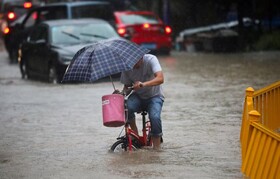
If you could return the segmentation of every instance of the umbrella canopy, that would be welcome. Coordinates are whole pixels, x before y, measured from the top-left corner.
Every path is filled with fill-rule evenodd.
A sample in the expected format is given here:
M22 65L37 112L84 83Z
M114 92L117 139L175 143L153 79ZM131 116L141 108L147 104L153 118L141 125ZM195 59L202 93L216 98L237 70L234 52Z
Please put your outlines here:
M73 81L78 82L93 82L104 77L119 73L125 71L131 70L133 67L149 50L141 47L134 43L125 39L121 38L112 38L110 39L102 40L95 43L89 46L84 47L77 52L73 58L64 75L62 82L69 82Z

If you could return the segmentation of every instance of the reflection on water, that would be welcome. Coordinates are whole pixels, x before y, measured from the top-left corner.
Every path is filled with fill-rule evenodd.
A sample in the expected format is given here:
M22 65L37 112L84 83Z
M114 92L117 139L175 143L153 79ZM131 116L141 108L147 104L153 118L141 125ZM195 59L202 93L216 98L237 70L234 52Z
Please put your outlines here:
M117 173L124 176L129 176L135 178L148 178L152 176L155 177L165 177L166 175L166 171L161 169L164 165L164 159L163 157L164 151L154 151L151 149L142 149L137 151L120 154L112 154L111 153L112 157L109 163L108 163L111 168L113 173Z

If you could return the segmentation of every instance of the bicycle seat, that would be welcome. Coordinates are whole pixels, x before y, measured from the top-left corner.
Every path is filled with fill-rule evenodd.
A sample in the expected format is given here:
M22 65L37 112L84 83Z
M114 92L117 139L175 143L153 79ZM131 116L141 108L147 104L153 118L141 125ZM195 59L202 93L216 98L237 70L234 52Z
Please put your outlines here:
M147 115L147 111L146 110L143 110L135 112L138 114Z

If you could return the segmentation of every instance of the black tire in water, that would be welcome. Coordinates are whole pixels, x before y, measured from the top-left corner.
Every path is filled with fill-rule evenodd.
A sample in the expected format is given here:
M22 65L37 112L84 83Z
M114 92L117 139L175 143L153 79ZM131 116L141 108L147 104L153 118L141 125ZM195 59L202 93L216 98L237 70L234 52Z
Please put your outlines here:
M22 78L22 79L26 79L25 78L27 75L27 70L26 65L24 61L21 61L19 65Z
M9 51L9 56L11 64L12 63L17 63L18 59L18 49L12 49Z
M49 80L48 78L49 83L56 84L58 83L58 78L56 68L53 66L52 65L49 69L49 78L48 76Z
M110 151L114 153L123 152L129 150L128 148L128 144L127 140L119 140L115 142L112 146L110 150ZM140 148L139 145L137 145L135 141L132 141L132 150L134 151Z

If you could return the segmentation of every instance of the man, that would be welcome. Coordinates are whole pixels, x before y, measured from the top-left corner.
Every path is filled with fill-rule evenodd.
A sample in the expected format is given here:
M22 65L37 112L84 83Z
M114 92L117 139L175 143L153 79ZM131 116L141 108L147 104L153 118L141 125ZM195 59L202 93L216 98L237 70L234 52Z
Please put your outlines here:
M164 97L162 88L161 84L164 82L164 78L161 66L156 56L149 54L145 54L135 65L131 71L122 72L121 77L121 81L124 85L124 90L122 91L127 91L129 87L133 86L134 91L132 93L128 98L127 102L128 112L128 121L132 130L134 130L138 135L138 131L135 119L135 112L139 112L145 109L148 113L151 124L151 133L153 144L153 149L160 149L162 132L161 116L162 106L164 101Z

